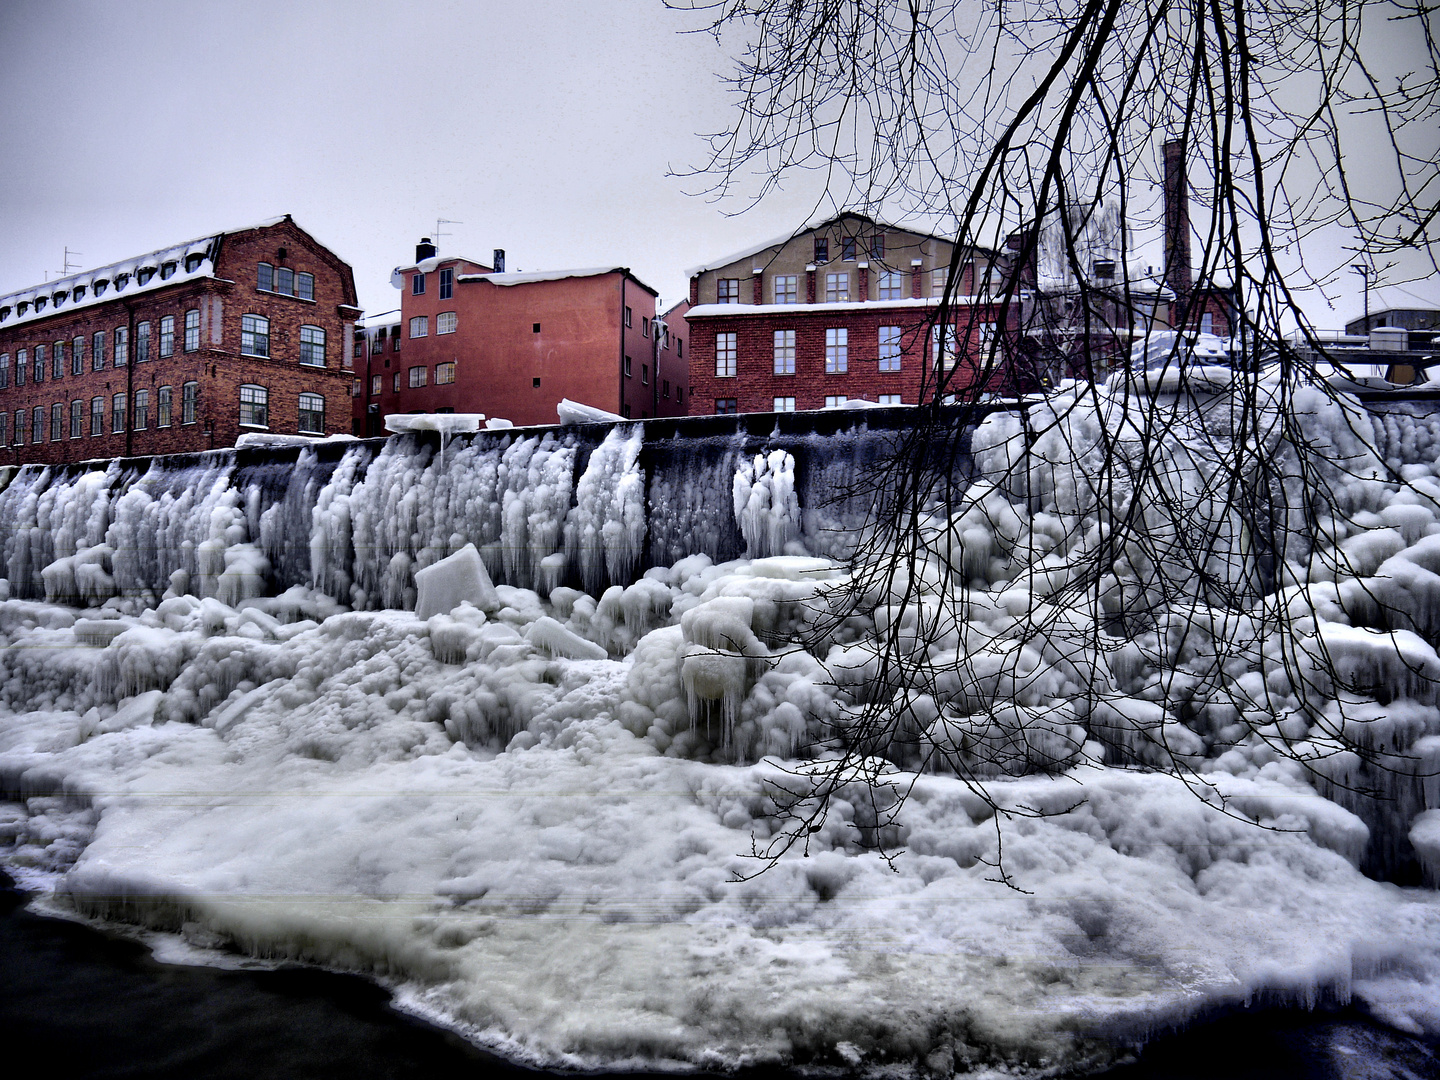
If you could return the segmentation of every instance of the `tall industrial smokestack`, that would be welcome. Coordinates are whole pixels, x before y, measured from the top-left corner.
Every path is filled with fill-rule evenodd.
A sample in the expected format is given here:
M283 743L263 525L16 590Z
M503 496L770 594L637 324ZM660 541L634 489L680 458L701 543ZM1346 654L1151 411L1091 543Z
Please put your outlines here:
M1190 244L1190 226L1188 212L1188 181L1186 169L1184 144L1179 139L1164 143L1164 215L1165 237L1165 282L1176 295L1177 308L1183 311L1187 305L1193 286Z

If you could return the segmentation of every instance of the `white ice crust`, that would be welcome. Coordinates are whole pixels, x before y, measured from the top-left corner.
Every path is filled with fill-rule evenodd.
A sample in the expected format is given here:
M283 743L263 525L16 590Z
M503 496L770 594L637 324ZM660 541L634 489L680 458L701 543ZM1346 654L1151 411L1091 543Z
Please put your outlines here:
M0 497L7 523L0 607L0 783L17 802L0 806L10 865L57 874L59 899L91 914L182 932L190 943L380 974L401 988L407 1002L522 1060L572 1066L734 1065L805 1060L862 1068L900 1061L942 1075L963 1067L1039 1075L1109 1060L1116 1048L1228 1002L1358 1000L1402 1030L1440 1032L1440 896L1373 880L1357 868L1378 843L1408 844L1432 882L1440 863L1440 655L1440 425L1298 395L1308 431L1324 436L1351 527L1278 555L1296 583L1256 604L1293 604L1297 639L1352 684L1388 687L1387 703L1362 698L1312 724L1294 708L1260 641L1223 676L1254 700L1242 726L1232 704L1195 699L1193 717L1174 716L1152 690L1160 678L1200 680L1214 652L1155 633L1116 640L1108 655L1083 655L1078 608L1044 637L1018 641L1019 616L1068 579L1097 498L1121 497L1061 447L1132 438L1104 391L1035 405L1028 426L997 412L973 435L978 479L935 523L908 580L891 580L822 644L799 648L851 579L851 567L821 556L790 451L738 455L682 492L646 490L640 425L618 425L596 446L567 431L460 438L444 453L397 437L371 460L363 443L313 483L314 451L301 450L294 486L308 501L263 503L207 461L176 483L160 468L122 493L110 470L45 481L25 472ZM1050 774L908 772L901 752L886 768L909 797L894 824L877 823L873 789L845 783L818 829L764 872L750 853L785 825L776 796L803 776L816 744L877 696L880 638L917 645L914 663L940 665L962 648L1001 694L984 715L899 687L895 707L936 740L990 748L990 762L1046 755ZM1205 582L1242 582L1248 537L1205 482L1211 458L1171 446L1172 507L1146 510L1148 530L1204 523L1214 559L1179 594L1204 637L1257 635L1258 618L1207 607ZM638 572L674 531L717 529L716 514L749 545L746 559L672 558ZM308 583L269 595L285 560L300 560ZM1324 742L1340 726L1387 771ZM1074 689L1083 667L1096 692L1087 711ZM1349 791L1389 784L1370 808Z

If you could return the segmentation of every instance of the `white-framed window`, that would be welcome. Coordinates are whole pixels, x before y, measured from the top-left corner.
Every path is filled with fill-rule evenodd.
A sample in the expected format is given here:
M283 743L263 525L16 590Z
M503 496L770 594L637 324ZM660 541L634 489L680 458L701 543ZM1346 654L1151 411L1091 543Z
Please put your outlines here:
M139 389L134 392L133 419L133 430L140 431L146 430L148 426L149 400L149 389Z
M877 399L877 403L881 405L890 405L895 406L903 404L902 398L902 394L880 394Z
M244 384L239 389L239 422L241 426L260 427L268 427L268 389L262 385Z
M629 328L633 326L633 310L627 305L624 309L624 323L625 327Z
M364 384L362 379L356 377L352 382L352 398L356 398L362 396Z
M1213 324L1213 313L1209 311L1202 313L1200 323L1200 332L1204 334L1213 334L1214 327Z
M242 316L241 353L245 355L265 357L270 356L269 341L269 320L261 316L248 314Z
M65 406L63 402L53 402L50 411L50 441L58 441L64 438L65 414Z
M5 446L9 444L9 424L10 416L8 412L0 412L0 446Z
M903 277L900 272L891 270L881 272L878 278L877 285L877 295L879 300L898 300L904 298L903 285Z
M425 294L426 288L425 273L417 273L412 276L412 295L418 296Z
M650 337L650 326L651 320L647 317L642 316L642 336L647 338Z
M43 382L45 378L46 345L36 345L33 350L32 381L37 384Z
M733 332L716 333L715 358L715 373L717 377L735 377L737 373L737 334Z
M299 363L306 366L324 367L326 363L325 351L326 335L324 328L311 325L303 325L300 329Z
M14 445L19 446L24 444L26 440L27 421L28 413L25 409L20 409L15 411L14 438Z
M257 289L264 291L274 291L274 268L270 263L260 262L257 266Z
M126 394L122 392L114 395L112 399L111 426L112 433L119 433L124 431L128 417L128 399Z
M150 321L140 321L136 326L134 355L136 363L145 363L151 359L150 350L151 326Z
M101 436L105 433L104 429L105 417L105 399L102 395L91 398L91 424L90 433L92 437Z
M189 353L198 351L200 339L200 313L198 309L190 309L185 312L184 323L184 351Z
M856 238L852 236L847 236L842 238L841 243L841 257L842 261L855 261L856 257Z
M84 372L84 353L85 339L84 335L77 335L71 345L71 373L78 376Z
M427 368L422 365L409 368L409 384L410 388L415 388L424 387L427 382Z
M437 364L435 371L435 384L439 385L454 384L456 376L456 361L451 361Z
M197 414L198 390L198 382L191 381L182 384L182 424L192 424L196 422Z
M844 405L849 398L845 395L827 395L825 398L825 408L835 408Z
M163 316L160 322L159 347L159 356L168 358L174 354L175 340L175 316Z
M5 388L9 386L10 376L10 353L4 353L0 355L0 388ZM3 445L3 440L0 440L0 445Z
M931 271L931 293L932 297L937 297L941 296L944 290L948 276L948 268L936 268Z
M955 366L958 353L958 327L951 324L943 326L931 326L932 360L936 367L941 367L947 370Z
M795 348L796 330L774 330L773 343L773 373L779 375L786 374L791 375L795 374Z
M994 322L984 322L979 325L978 332L979 342L983 345L987 345L996 339L997 333L997 324Z
M397 393L401 390L401 373L397 371L393 374L392 381L392 392Z
M826 373L844 373L848 371L848 329L842 328L828 328L826 332L826 342L825 369Z
M31 438L32 445L45 442L47 410L42 406L35 406L32 411Z
M717 302L723 304L736 304L740 302L739 295L740 279L718 279L717 284Z
M878 332L878 370L882 372L893 372L901 370L901 328L896 326L880 326Z
M28 354L26 349L19 349L16 353L15 378L15 386L20 387L25 384L28 361Z
M641 379L642 385L649 385L649 365L643 364L641 366Z
M114 367L127 366L129 358L128 354L129 336L128 327L117 327L114 332Z
M778 275L773 278L773 303L778 304L793 304L798 302L798 275Z
M840 273L826 273L825 278L825 299L826 303L846 301L849 299L849 272Z
M458 321L457 313L452 311L438 313L436 323L436 331L437 335L451 334L456 332Z
M70 427L69 436L73 439L82 438L84 429L84 418L85 402L81 399L74 399L70 404Z
M409 337L415 339L427 337L429 333L429 325L428 316L413 316L409 321Z
M796 412L796 398L792 396L777 396L773 398L773 412Z
M51 378L56 379L61 379L65 373L66 361L66 341L58 341L53 344Z
M296 275L295 282L295 295L301 299L313 301L314 297L314 278L312 274L305 272L301 272Z
M324 424L325 404L324 399L320 394L312 392L304 392L299 395L298 405L299 415L298 431L303 434L324 434Z
M157 388L156 428L165 428L172 425L172 402L173 390L171 386L167 385Z
M454 272L453 268L444 268L439 271L439 285L438 298L442 300L453 298L453 290ZM441 329L441 333L446 332Z
M371 376L370 389L371 396L378 396L382 394L383 390L383 379L382 375L376 374Z
M91 367L93 371L103 370L105 366L106 338L106 331L96 331L92 336L91 351Z

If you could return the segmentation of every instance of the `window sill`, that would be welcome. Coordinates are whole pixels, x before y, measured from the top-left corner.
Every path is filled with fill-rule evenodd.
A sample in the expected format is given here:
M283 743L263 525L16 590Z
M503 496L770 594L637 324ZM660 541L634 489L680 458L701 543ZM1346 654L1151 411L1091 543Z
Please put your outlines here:
M325 369L328 365L323 362L319 363L309 362L302 360L298 363L303 367L318 369Z
M245 428L260 431L269 431L269 425L250 424L242 422L237 425L242 428Z
M238 355L242 357L256 359L270 359L269 354L249 353L242 351Z
M283 298L309 304L314 306L318 303L315 300L302 298L297 295L283 293L273 290L268 290L262 289L257 286L255 290L257 294Z

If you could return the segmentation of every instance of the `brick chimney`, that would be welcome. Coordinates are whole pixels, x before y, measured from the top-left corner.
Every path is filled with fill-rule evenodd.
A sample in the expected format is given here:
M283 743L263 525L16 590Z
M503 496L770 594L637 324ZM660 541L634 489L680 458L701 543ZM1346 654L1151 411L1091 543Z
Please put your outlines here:
M1176 305L1182 310L1186 307L1193 287L1190 244L1190 226L1188 214L1188 182L1186 170L1184 144L1177 139L1164 143L1164 219L1165 233L1164 266L1165 282L1176 295Z

